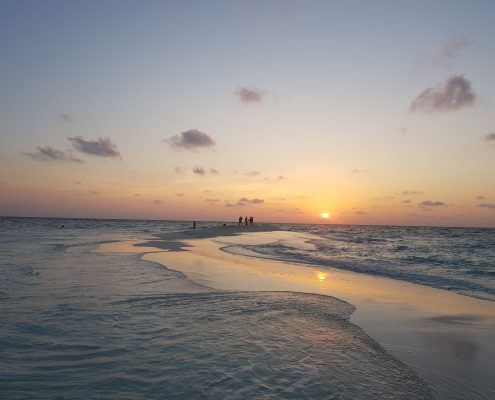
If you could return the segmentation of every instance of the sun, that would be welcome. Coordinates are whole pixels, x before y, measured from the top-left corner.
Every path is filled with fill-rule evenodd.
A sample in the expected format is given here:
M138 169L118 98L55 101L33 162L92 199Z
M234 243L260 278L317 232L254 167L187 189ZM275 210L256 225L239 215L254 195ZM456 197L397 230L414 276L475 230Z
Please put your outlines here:
M329 213L327 212L325 212L321 214L322 218L327 219L329 218Z

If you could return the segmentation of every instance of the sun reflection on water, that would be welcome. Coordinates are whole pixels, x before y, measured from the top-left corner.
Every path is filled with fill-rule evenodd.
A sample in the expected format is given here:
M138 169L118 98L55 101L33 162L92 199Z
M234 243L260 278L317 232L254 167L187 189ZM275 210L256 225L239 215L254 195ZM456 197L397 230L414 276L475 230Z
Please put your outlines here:
M327 273L318 271L317 273L317 277L318 281L322 282L326 280L327 278Z

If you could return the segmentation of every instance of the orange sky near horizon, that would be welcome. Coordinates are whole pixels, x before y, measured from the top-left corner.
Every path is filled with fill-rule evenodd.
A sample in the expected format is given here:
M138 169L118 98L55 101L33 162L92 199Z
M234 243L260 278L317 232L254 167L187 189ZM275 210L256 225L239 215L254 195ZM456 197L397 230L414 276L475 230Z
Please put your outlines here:
M464 4L440 1L431 3L356 2L259 2L227 1L196 3L151 2L143 4L111 1L94 3L34 2L7 2L0 4L0 51L5 62L0 67L0 215L236 221L239 216L253 216L256 221L276 222L495 227L495 81L492 74L495 67L495 3L477 1Z

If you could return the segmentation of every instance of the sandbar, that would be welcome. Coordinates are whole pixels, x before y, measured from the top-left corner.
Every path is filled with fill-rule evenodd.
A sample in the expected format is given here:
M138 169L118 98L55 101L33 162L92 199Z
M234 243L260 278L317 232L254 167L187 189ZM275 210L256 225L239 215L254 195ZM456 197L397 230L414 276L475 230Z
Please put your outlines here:
M473 298L448 291L396 280L325 267L259 258L248 254L242 255L221 251L225 247L237 243L262 244L282 239L303 241L313 239L313 235L293 232L264 230L254 231L230 229L225 236L214 237L210 234L192 234L177 241L166 238L154 240L103 244L98 251L143 253L144 260L156 262L184 274L195 283L219 290L248 291L289 291L329 295L348 302L357 308L349 320L359 326L393 356L413 368L430 386L438 399L495 399L495 381L492 376L495 369L495 302ZM216 234L223 234L220 228Z

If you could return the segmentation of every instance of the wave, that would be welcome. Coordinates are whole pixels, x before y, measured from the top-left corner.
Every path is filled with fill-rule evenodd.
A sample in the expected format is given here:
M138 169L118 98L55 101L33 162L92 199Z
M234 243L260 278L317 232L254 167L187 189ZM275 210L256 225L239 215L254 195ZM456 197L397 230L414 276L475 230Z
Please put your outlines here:
M429 268L400 268L397 262L387 260L365 259L353 260L345 259L341 256L333 257L328 255L332 253L332 248L325 247L325 251L302 251L298 248L284 246L277 242L261 245L232 244L221 247L221 250L234 254L259 258L280 260L318 266L322 268L334 268L372 275L385 277L410 282L442 289L455 291L462 294L495 301L495 288L484 284L480 281L472 281L461 275L456 276L442 275L443 270ZM410 263L424 264L441 266L442 262L434 257L409 256L406 261ZM478 275L494 276L493 272L484 271Z

